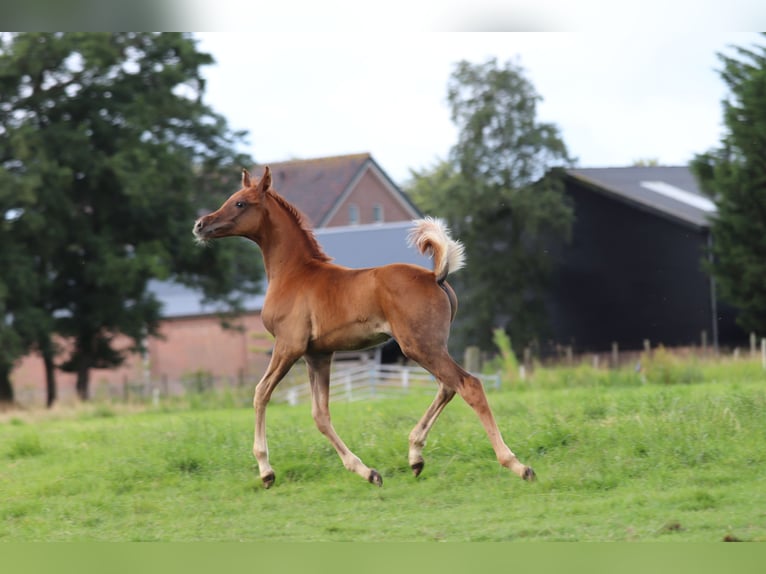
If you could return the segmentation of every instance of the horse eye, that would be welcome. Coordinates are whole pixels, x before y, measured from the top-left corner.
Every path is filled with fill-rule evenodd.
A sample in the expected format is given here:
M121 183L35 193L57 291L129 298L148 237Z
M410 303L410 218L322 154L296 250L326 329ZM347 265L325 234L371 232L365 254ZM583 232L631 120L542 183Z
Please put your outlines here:
M245 205L244 202L240 201L239 201L234 205L238 208L242 208L246 206Z

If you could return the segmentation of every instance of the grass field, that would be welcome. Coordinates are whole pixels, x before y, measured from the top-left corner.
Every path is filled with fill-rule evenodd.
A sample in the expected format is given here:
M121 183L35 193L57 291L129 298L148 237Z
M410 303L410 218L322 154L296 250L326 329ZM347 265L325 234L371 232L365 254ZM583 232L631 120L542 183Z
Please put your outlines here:
M129 411L120 406L100 405L43 413L11 413L0 419L0 541L12 541L677 541L766 540L766 376L727 377L726 368L715 377L703 376L698 383L672 385L603 380L592 384L541 384L490 392L490 401L507 442L522 460L535 467L539 481L527 484L497 464L487 438L473 412L456 397L434 427L425 450L426 466L420 478L413 478L406 461L408 433L431 400L422 396L332 405L335 428L354 451L384 476L384 486L378 489L345 470L327 440L315 429L308 406L271 405L268 415L269 446L278 482L268 491L261 487L251 449L253 413L247 408L193 408L145 408Z

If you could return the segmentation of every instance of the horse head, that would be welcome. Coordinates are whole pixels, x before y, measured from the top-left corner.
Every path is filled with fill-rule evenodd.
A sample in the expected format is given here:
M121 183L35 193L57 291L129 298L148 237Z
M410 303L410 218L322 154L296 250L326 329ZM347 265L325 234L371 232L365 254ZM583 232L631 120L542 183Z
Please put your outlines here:
M221 206L218 210L197 219L193 227L193 234L198 242L203 243L211 239L233 236L251 236L258 230L263 213L263 205L264 195L271 186L272 181L270 168L267 166L261 179L254 184L248 171L243 168L241 189L231 195Z

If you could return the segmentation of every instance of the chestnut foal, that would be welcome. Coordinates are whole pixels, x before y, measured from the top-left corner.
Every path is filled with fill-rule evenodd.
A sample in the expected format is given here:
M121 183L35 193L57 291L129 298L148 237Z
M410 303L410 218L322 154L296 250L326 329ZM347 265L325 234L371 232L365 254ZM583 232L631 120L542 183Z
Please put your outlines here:
M218 210L197 220L192 230L198 242L230 236L244 236L257 243L262 251L268 283L262 314L263 324L276 339L268 368L256 387L254 400L255 424L253 453L258 462L261 480L266 488L273 485L276 477L269 462L265 423L265 410L273 390L297 360L303 356L307 364L312 395L312 414L318 428L331 442L346 468L378 486L382 486L382 477L376 470L365 465L346 445L336 433L331 423L329 408L329 376L334 351L365 349L394 337L404 354L427 369L438 381L438 393L409 436L409 464L417 477L425 466L422 452L429 431L448 402L458 393L476 412L487 433L500 464L527 480L535 479L533 470L520 462L501 437L480 381L460 367L448 354L447 343L451 323L457 308L457 297L444 278L463 265L463 246L450 238L441 220L428 218L416 221L408 239L420 252L433 257L433 271L411 264L392 264L368 269L350 269L331 263L297 209L273 190L270 170L267 166L262 178L254 183L247 171L243 169L242 188L225 201Z

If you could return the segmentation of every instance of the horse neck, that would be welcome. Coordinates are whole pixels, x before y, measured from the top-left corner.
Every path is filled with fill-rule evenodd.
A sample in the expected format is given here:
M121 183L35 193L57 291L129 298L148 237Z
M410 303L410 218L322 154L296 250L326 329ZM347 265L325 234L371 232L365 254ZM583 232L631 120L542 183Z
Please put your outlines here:
M286 211L272 200L262 221L261 228L256 236L250 236L261 248L266 273L269 283L274 283L280 276L305 265L311 261L312 254L306 233L298 222Z

